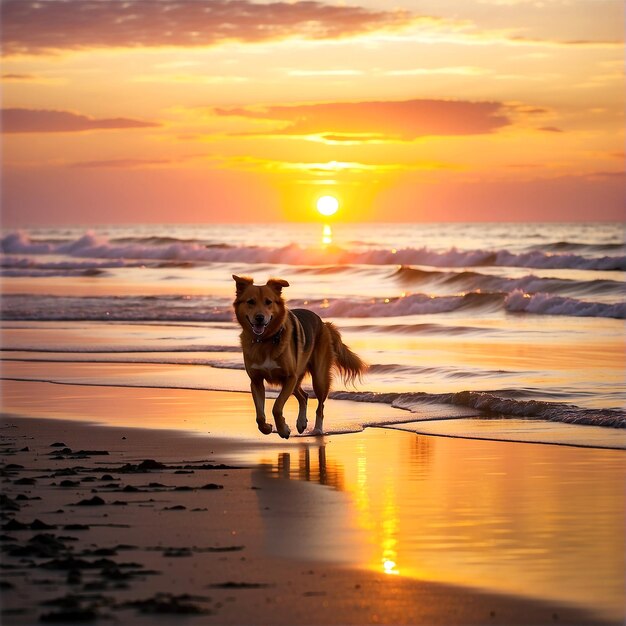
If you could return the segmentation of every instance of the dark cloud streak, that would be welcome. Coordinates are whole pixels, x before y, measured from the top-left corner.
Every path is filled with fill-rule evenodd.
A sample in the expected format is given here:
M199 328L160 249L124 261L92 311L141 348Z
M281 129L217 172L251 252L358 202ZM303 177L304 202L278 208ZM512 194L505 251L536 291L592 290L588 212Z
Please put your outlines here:
M66 132L77 132L93 130L106 130L156 127L160 124L127 118L106 118L98 119L67 111L15 108L6 108L1 110L2 133L43 133Z
M412 23L418 18L406 11L376 11L356 6L336 6L313 0L290 3L285 1L257 4L248 0L201 0L185 1L161 0L66 0L35 2L28 0L4 0L1 5L3 54L36 54L62 50L102 47L209 46L229 41L257 42L299 36L312 39L336 38L388 28L398 28Z

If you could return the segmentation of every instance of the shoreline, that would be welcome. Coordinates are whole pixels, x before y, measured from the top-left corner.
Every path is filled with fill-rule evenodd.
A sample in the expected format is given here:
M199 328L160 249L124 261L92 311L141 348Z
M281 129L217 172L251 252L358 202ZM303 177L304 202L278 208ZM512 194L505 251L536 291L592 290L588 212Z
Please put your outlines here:
M425 416L383 403L332 398L327 402L331 412L326 424L333 425L333 417L346 412L332 407L354 407L355 411L368 418L358 429L344 428L327 433L334 436L362 432L368 428L384 428L423 435L496 442L551 445L591 449L626 450L626 429L612 426L599 426L511 416L505 417L479 415L477 411L453 415L459 409L453 405L441 405L438 410L450 412L450 416L433 417ZM55 387L67 386L90 390L83 393L107 396L106 392L137 396L155 394L177 398L182 395L188 398L201 396L227 398L232 395L248 397L249 391L237 389L212 389L177 386L131 385L74 380L54 380L3 376L0 380L13 386L7 393L6 385L2 392L4 404L13 402L18 407L17 411L2 411L9 414L28 415L32 413L30 387L41 385ZM224 432L228 436L243 436L263 441L263 437L250 427L251 422L245 418L237 421L241 428ZM379 420L387 412L397 415L397 410L406 415L405 419ZM99 413L103 423L112 425L116 423L106 412ZM307 434L300 435L293 433L291 440L310 440L315 438ZM202 425L198 424L180 428L203 432ZM23 386L27 390L16 393L9 399L6 395ZM50 416L47 408L42 412L33 414L33 417ZM245 403L235 400L231 404L250 408ZM267 395L268 400L274 397L275 390L269 389ZM199 403L195 402L194 412L197 419L199 412ZM62 393L46 395L54 398L63 397ZM52 413L52 417L65 418L62 414ZM287 409L295 401L289 399ZM243 416L249 413L244 407Z

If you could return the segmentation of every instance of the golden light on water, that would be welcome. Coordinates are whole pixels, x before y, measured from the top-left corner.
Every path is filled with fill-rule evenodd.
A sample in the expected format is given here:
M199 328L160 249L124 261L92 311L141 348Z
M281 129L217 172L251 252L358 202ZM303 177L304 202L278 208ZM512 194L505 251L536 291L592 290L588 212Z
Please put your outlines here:
M330 216L334 215L337 211L339 207L339 203L337 199L333 196L329 195L321 196L317 201L316 206L319 213L324 216Z
M326 224L323 226L322 237L322 244L324 245L328 245L332 244L332 230L330 226L331 225Z

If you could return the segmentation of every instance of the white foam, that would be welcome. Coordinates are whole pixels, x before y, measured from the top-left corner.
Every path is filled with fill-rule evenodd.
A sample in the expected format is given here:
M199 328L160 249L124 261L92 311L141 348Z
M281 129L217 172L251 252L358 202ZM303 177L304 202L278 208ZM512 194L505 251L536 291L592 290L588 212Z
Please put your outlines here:
M574 254L555 254L536 251L512 253L507 250L460 250L454 247L444 251L435 251L426 247L391 250L385 249L376 249L365 251L349 250L336 247L324 249L316 248L307 248L294 244L276 248L255 246L209 247L196 242L179 242L162 245L135 243L112 243L107 238L90 231L76 240L68 242L56 242L34 241L23 230L6 235L0 243L0 247L5 254L62 254L75 257L121 259L150 259L207 262L273 263L296 265L328 265L363 264L386 265L427 265L440 267L495 266L542 268L550 269L565 268L595 270L626 270L626 256L587 257Z
M601 317L626 319L626 303L609 304L585 301L542 293L530 295L520 290L515 290L506 297L504 304L507 310L513 312L522 312L547 315L561 315L579 317Z

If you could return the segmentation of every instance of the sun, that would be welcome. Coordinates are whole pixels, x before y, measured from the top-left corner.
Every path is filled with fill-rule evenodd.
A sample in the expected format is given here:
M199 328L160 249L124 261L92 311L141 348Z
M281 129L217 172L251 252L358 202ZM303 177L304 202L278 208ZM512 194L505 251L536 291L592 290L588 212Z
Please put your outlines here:
M334 215L337 211L339 207L339 202L334 196L326 195L319 198L316 205L318 211L321 215L326 216L330 216Z

